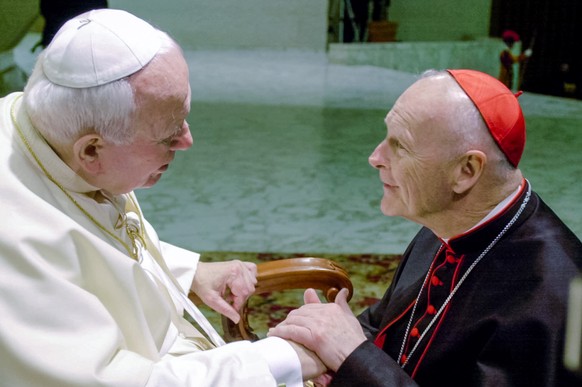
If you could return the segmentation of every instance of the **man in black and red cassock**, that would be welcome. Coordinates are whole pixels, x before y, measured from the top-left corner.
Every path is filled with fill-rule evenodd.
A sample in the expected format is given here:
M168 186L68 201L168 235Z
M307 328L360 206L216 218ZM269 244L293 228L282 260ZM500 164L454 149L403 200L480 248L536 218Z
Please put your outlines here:
M407 249L390 286L382 299L356 318L351 312L346 301L347 292L342 290L334 303L321 304L313 290L306 291L305 304L269 333L299 342L314 350L330 370L315 382L337 386L568 386L581 384L564 367L562 363L569 283L582 270L582 243L533 190L518 168L525 144L525 121L516 96L495 78L474 70L449 70L441 72L429 71L402 94L386 117L387 135L370 156L370 164L378 170L384 187L381 210L387 216L402 216L423 226Z

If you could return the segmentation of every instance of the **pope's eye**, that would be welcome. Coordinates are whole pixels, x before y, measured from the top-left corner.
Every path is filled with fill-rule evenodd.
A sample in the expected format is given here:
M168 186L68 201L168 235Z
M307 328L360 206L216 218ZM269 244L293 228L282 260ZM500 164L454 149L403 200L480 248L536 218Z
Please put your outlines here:
M159 143L163 145L169 146L171 145L173 141L175 136L172 135L172 136L166 138L160 141Z

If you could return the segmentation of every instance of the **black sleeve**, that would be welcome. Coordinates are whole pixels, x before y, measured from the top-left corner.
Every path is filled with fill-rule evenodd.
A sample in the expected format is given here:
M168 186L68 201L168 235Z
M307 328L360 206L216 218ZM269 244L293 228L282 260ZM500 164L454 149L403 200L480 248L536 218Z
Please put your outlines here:
M418 386L400 367L393 359L370 341L365 341L351 353L338 370L334 376L331 385L332 387L355 386L379 387L382 386L400 387L413 386Z

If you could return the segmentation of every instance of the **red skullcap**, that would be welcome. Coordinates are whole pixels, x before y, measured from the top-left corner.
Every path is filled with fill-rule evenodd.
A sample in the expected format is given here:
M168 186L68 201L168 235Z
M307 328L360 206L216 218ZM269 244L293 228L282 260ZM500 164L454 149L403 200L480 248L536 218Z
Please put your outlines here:
M502 40L506 41L507 40L511 40L515 42L521 41L520 40L520 36L515 31L511 30L505 30L502 34Z
M473 70L447 70L453 77L479 110L492 136L499 147L513 166L517 167L524 150L526 137L524 117L517 98L520 93L514 95L505 85L495 78L487 74Z

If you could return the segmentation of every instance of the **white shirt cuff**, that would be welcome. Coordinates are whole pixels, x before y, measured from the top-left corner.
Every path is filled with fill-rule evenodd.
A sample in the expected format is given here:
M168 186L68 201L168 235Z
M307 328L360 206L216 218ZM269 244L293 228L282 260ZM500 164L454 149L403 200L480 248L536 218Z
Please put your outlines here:
M269 337L258 341L251 343L266 361L273 376L279 384L283 383L288 387L303 387L303 382L301 370L301 364L298 355L288 342L278 337Z

